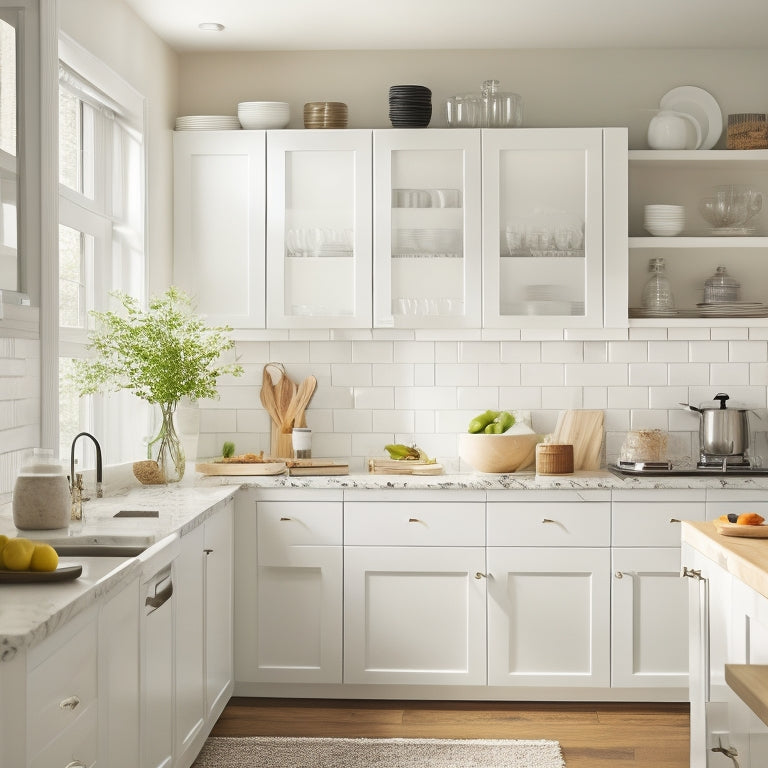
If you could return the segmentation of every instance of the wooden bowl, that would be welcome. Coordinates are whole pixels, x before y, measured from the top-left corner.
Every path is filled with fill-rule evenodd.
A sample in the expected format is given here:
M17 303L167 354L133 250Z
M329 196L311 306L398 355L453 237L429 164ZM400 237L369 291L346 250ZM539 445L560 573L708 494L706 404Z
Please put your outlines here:
M542 440L542 436L537 434L505 434L465 433L460 435L459 446L459 456L477 472L490 473L510 473L530 467L535 463L535 447Z

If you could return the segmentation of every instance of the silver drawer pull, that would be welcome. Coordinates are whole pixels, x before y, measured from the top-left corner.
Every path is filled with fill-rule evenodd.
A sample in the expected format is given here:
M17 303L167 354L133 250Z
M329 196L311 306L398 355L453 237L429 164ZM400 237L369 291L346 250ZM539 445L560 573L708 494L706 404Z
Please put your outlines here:
M681 521L681 520L674 518L670 518L669 523L680 523Z
M474 577L477 581L483 578L487 578L487 574L477 571L479 572L476 572Z
M418 523L422 521L417 518L409 518L408 522L411 523Z
M618 570L615 574L615 578L618 579L623 579L625 575L623 572L619 571Z
M78 760L76 760L69 763L64 767L66 768L87 768L86 764Z
M75 695L63 699L59 704L59 707L62 709L74 710L80 703L79 697Z
M556 521L551 519L545 518L541 520L543 524L550 523L554 524Z

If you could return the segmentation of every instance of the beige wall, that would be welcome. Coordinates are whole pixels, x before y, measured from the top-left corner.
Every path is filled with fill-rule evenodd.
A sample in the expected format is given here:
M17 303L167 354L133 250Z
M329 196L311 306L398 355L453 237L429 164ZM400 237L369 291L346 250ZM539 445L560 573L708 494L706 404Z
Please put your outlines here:
M149 287L151 293L162 292L171 280L173 224L172 173L172 131L177 108L178 55L151 32L122 0L60 0L60 26L62 31L106 64L146 98L148 171L148 221Z
M657 108L660 96L678 85L694 85L707 89L718 101L724 114L746 111L768 111L768 92L765 87L765 73L768 69L768 50L608 50L271 52L257 53L185 53L180 56L179 114L235 114L238 100L281 100L291 102L291 128L301 128L303 104L312 100L341 100L349 105L350 127L388 127L388 86L404 82L428 85L433 90L433 107L448 95L479 91L482 79L499 78L502 89L520 93L524 101L524 125L532 127L595 126L629 126L631 148L643 148L651 109ZM444 126L438 109L434 109L432 127Z

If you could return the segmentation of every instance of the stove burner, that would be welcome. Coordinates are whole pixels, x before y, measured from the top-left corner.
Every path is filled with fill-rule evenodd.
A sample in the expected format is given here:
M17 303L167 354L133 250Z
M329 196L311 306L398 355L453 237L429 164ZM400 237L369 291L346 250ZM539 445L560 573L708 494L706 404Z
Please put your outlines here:
M609 465L608 469L616 474L638 476L694 476L727 474L731 475L754 476L768 476L768 467L752 466L747 458L743 456L733 456L731 457L721 457L717 463L711 461L712 457L707 457L710 461L697 463L695 467L673 467L671 462L636 462L620 461L615 465Z

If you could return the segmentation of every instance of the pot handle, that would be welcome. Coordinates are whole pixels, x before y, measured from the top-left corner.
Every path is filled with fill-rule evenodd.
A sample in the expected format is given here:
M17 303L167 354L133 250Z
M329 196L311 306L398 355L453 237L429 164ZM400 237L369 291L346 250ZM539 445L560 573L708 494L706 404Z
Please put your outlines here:
M680 402L679 401L679 405L690 412L693 412L701 414L702 413L701 409L695 407L689 404Z
M728 395L724 393L719 393L712 399L720 402L720 409L726 409L726 400L730 399Z

